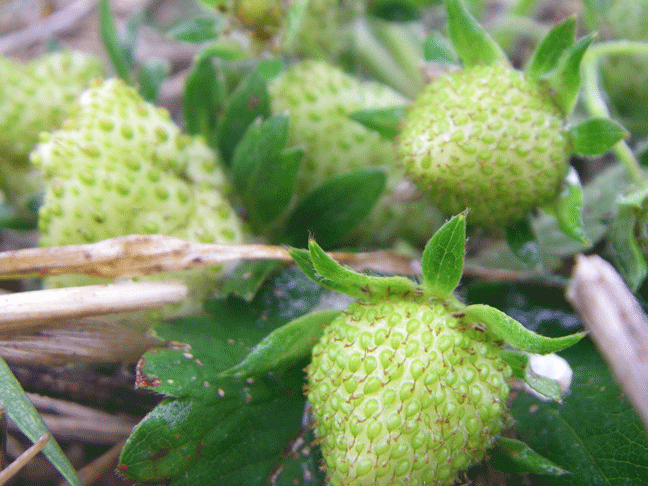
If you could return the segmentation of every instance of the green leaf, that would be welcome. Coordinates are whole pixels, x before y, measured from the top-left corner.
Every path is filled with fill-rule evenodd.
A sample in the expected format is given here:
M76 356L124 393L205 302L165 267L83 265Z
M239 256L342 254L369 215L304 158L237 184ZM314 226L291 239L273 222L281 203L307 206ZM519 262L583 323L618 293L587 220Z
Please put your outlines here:
M406 107L405 106L394 107L371 109L364 110L353 113L349 115L351 119L362 124L368 128L376 131L382 136L389 139L395 138L400 132L400 124L404 115Z
M167 31L167 35L175 39L187 42L196 43L200 43L217 38L221 33L223 29L223 23L220 19L207 17L195 17L176 24Z
M433 31L425 38L423 45L423 55L425 60L429 62L433 62L449 64L457 64L457 56L451 44L446 37L442 36L438 31Z
M463 271L466 235L466 213L464 212L451 218L437 231L427 243L423 253L421 262L423 277L427 291L432 295L439 298L446 298L452 293L460 281Z
M568 348L582 339L586 333L582 332L562 337L552 338L539 335L527 329L517 321L496 308L481 304L474 304L463 308L460 312L464 320L469 323L486 325L486 332L494 339L501 340L519 350L539 354L548 354Z
M553 462L540 455L523 442L518 440L504 437L499 437L494 447L489 452L489 465L496 469L507 473L530 474L536 474L550 476L561 476L569 473L558 466Z
M255 296L260 287L269 275L280 266L286 263L278 260L244 260L237 264L235 268L228 273L219 291L220 295L227 295L231 294L249 301Z
M194 65L185 82L183 100L183 114L187 132L192 135L201 134L209 145L213 147L215 143L216 132L220 114L222 113L226 89L224 80L213 64L211 57L206 55L197 55Z
M535 266L540 265L540 257L539 246L535 235L532 229L528 219L524 219L511 226L506 228L506 240L510 250L518 259L528 265Z
M232 172L234 185L246 209L253 230L258 234L270 223L276 219L286 207L292 198L293 189L303 152L300 148L289 151L283 151L288 136L289 118L284 115L275 115L262 122L258 120L250 125L236 147L232 159Z
M572 152L584 155L599 155L611 149L614 144L630 135L619 123L607 118L591 118L575 126L570 127L568 134L572 145Z
M304 25L304 19L307 14L307 10L310 0L296 0L290 3L286 15L286 23L285 32L283 36L283 44L285 50L290 50L297 36L301 31Z
M130 64L125 53L114 22L110 8L110 4L109 0L100 0L99 9L99 28L103 44L108 56L112 63L118 76L131 85Z
M531 78L536 79L549 72L556 67L558 61L567 48L573 45L574 41L576 21L576 16L572 15L562 22L556 25L544 38L535 50L525 70Z
M253 71L240 83L227 99L222 120L218 128L218 146L225 161L229 165L236 146L251 123L258 118L267 118L270 114L270 99L265 79L258 71Z
M636 235L637 217L635 211L628 207L621 207L612 224L608 235L608 239L612 256L615 266L619 271L630 288L634 291L638 289L648 276L648 263L643 250L640 245Z
M268 334L313 309L329 292L303 276L297 268L293 267L270 277L250 303L234 297L209 300L205 306L210 315L188 317L160 324L155 330L159 337L174 343L174 349L160 349L146 353L138 366L137 386L170 396L141 421L132 433L123 449L118 470L123 474L139 482L169 481L171 485L226 484L236 486L265 486L270 473L287 458L282 454L301 426L305 402L302 389L304 380L301 363L282 373L246 379L219 376L222 372L240 363L254 346L261 342ZM300 352L294 344L291 348L294 357Z
M313 235L323 248L331 248L359 223L363 219L367 216L383 191L386 177L382 171L373 169L366 169L344 174L330 179L300 200L289 218L283 233L282 241L289 245L296 247L306 247L308 240L309 234Z
M310 260L316 275L312 276L312 270L307 266L305 273L324 286L362 300L373 300L395 295L411 295L419 291L409 278L399 276L387 277L378 277L361 274L341 265L326 254L315 241L311 240L309 246ZM303 255L297 255L300 261L300 267L303 260Z
M559 226L562 232L580 243L589 245L589 241L584 229L583 219L582 215L583 211L583 190L577 173L573 167L570 167L567 175L564 180L560 191L555 200L544 208L551 214L556 217Z
M567 49L559 59L555 68L543 75L539 80L546 83L551 91L551 95L557 105L566 117L571 114L575 105L581 84L580 65L584 53L595 38L594 33L582 38Z
M576 346L562 353L572 367L574 374L570 392L562 404L554 402L539 402L532 396L520 394L513 401L511 411L516 420L515 428L519 439L527 443L536 451L570 472L569 476L554 478L531 475L530 483L539 486L646 485L648 476L648 435L629 402L620 389L606 364L600 357L589 340L584 340Z
M23 214L10 205L0 203L0 229L29 230L36 228L38 219L35 214Z
M505 53L496 42L484 29L466 8L461 0L445 0L448 19L448 31L454 48L457 52L465 68L477 65L491 65L497 63L509 64Z
M342 311L332 310L327 310L313 313L302 316L275 330L263 339L260 343L256 345L241 363L223 372L220 376L230 376L238 378L245 378L259 376L272 371L281 371L308 357L312 348L322 336L324 329Z
M138 80L139 86L139 92L146 101L153 102L157 99L160 88L169 71L169 65L162 59L153 58L145 61L141 67Z
M0 386L2 390L0 397L0 406L17 426L26 437L35 443L44 434L50 434L50 439L42 450L46 457L72 486L83 486L75 470L51 434L40 416L26 395L18 381L13 374L4 360L0 358Z

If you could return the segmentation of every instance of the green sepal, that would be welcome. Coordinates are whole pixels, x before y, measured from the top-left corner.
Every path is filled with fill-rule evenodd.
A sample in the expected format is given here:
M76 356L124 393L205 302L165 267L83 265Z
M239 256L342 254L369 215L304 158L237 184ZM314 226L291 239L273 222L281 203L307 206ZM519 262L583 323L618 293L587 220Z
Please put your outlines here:
M284 149L288 137L289 119L284 115L274 115L263 122L259 119L249 125L234 151L231 163L233 183L246 209L251 226L255 233L260 233L281 214L291 200L296 177L304 151L300 148Z
M557 352L567 348L581 340L586 335L585 331L562 337L552 338L539 335L527 329L519 322L497 309L484 304L474 304L466 307L457 312L458 317L471 324L484 324L486 328L486 333L493 339L502 341L519 350L542 355Z
M583 189L577 173L573 167L570 167L567 175L563 181L561 188L556 198L550 203L542 208L547 212L555 217L562 232L566 235L582 244L589 245L589 240L584 230L584 226L582 214L583 210Z
M489 451L489 465L496 469L507 473L530 474L534 474L550 476L561 476L569 473L548 459L542 456L529 447L526 443L518 440L504 437L499 437L496 442L495 446Z
M432 31L425 39L423 45L423 55L426 62L434 62L448 64L457 64L458 61L456 53L448 39L436 31Z
M565 118L572 113L579 93L581 83L580 64L585 52L596 36L597 34L593 33L582 38L574 44L569 47L558 60L555 68L541 76L539 80L547 85L555 103L561 110Z
M607 118L592 118L569 128L568 133L573 153L584 155L599 155L611 149L614 144L630 135L626 129L616 122Z
M533 79L538 79L543 75L555 68L559 59L568 48L573 45L575 36L576 15L569 17L564 21L558 24L548 33L537 47L524 71Z
M426 290L432 296L443 299L449 296L459 284L463 271L466 235L466 211L451 218L430 238L426 245L421 259L422 273L425 284Z
M219 290L219 295L233 295L241 298L249 302L253 299L259 289L267 278L276 270L286 263L280 260L264 259L262 260L244 260L237 264L235 268L228 272Z
M528 265L535 266L540 265L540 259L539 244L531 226L528 218L524 218L513 225L506 228L506 241L509 248L514 255L521 261Z
M400 133L400 124L404 115L406 107L402 106L392 107L372 109L368 109L355 112L349 115L349 118L363 125L368 128L377 132L384 138L393 139Z
M322 335L326 326L342 312L337 310L324 310L299 317L276 329L269 334L251 350L241 363L223 372L219 376L243 379L262 375L269 372L276 372L284 370L308 356L312 348Z
M2 389L0 396L0 405L6 414L29 440L36 442L44 434L50 434L49 441L41 451L72 486L83 486L75 470L48 429L38 412L34 407L5 361L0 357L0 385Z
M153 58L145 61L141 67L138 77L139 92L145 100L153 103L157 99L162 83L169 72L169 66L164 60L157 58Z
M184 84L183 105L183 115L187 132L192 135L201 134L210 147L216 147L216 138L219 116L222 112L227 90L223 74L214 66L212 57L202 52L197 55L191 71Z
M260 73L254 71L244 78L227 99L222 119L218 127L218 148L225 161L229 165L236 146L251 123L259 117L266 118L271 114L270 103L270 96L267 89L267 81Z
M283 231L282 242L295 247L306 247L308 240L309 234L316 238L322 247L328 249L332 247L345 236L363 219L368 215L383 191L386 179L384 172L374 169L365 169L356 171L331 178L302 198L291 214Z
M404 296L417 294L421 291L412 280L405 277L396 276L392 277L379 277L362 274L343 266L327 255L324 251L314 240L309 240L309 250L289 249L290 254L306 275L325 287L351 296L359 300L370 301L394 295Z
M131 85L131 75L130 71L131 65L128 60L126 52L124 51L123 44L118 34L111 11L109 0L100 0L99 9L99 29L103 45L113 65L118 76L127 83Z
M648 276L648 262L636 236L637 218L635 210L627 206L621 206L611 225L608 237L611 249L612 258L616 267L624 278L629 287L634 291L638 289Z
M465 68L480 65L492 65L498 63L509 64L506 54L497 43L484 29L463 4L462 0L446 0L446 5L449 36L455 49Z
M529 354L520 351L504 349L501 352L501 357L511 368L513 377L522 380L534 391L545 397L559 402L562 396L560 387L557 382L546 377L536 375L531 369L529 365Z

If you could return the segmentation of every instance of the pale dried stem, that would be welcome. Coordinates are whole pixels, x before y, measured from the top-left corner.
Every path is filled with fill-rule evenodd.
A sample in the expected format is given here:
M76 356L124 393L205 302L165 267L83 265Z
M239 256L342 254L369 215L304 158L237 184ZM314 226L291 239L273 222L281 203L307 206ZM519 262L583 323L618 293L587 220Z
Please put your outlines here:
M567 299L580 315L598 348L611 367L616 377L644 423L648 428L648 318L637 300L624 282L622 278L610 264L597 255L587 256L578 255L567 293Z
M37 441L17 458L6 468L0 472L0 486L2 486L10 480L30 461L43 449L50 439L50 434L43 434Z

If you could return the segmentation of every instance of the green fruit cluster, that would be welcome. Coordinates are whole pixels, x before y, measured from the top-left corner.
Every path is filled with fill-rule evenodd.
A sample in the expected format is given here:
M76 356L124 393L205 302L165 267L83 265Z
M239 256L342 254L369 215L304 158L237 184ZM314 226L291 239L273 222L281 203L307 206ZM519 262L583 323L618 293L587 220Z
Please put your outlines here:
M535 207L553 199L557 194L568 169L569 148L563 114L537 82L528 79L525 74L502 64L487 66L478 65L458 72L442 76L430 83L409 108L398 144L398 156L407 176L429 195L445 214L454 214L471 207L471 222L487 227L501 227L514 223Z
M330 482L333 486L434 485L451 485L461 471L481 460L503 428L509 387L506 381L512 370L500 357L499 347L488 340L482 332L465 325L440 302L429 303L427 299L397 299L369 303L355 302L327 328L323 337L313 350L313 359L308 369L309 384L308 399L312 405L316 432L321 441Z
M168 112L143 101L135 89L115 78L93 86L81 95L71 117L59 131L42 134L40 143L31 155L31 162L39 168L48 184L43 204L39 214L39 228L42 234L41 245L46 246L87 243L129 234L161 234L203 243L241 243L244 239L244 227L226 197L229 187L216 155L201 139L183 134L170 118ZM198 309L204 300L210 296L221 275L221 268L214 267L178 273L178 277L190 286L190 295L183 307L165 315L172 315ZM47 286L67 286L97 283L94 279L75 276L58 276L47 279Z
M102 75L103 70L100 62L96 57L77 51L62 51L45 56L24 65L6 58L0 58L0 78L3 84L0 90L0 188L6 191L10 200L17 199L39 183L30 179L27 155L36 143L40 132L57 128L67 116L75 99L88 85L91 80Z
M290 119L289 144L304 146L306 153L297 179L295 192L301 197L328 179L355 170L376 167L382 168L387 172L386 194L352 236L356 244L387 244L400 234L408 234L418 240L426 240L439 225L439 213L425 200L411 201L398 199L397 193L404 176L396 168L396 153L392 142L348 117L356 111L405 105L408 100L387 86L376 82L363 81L324 61L306 60L293 65L269 85L272 109L275 113L288 112Z

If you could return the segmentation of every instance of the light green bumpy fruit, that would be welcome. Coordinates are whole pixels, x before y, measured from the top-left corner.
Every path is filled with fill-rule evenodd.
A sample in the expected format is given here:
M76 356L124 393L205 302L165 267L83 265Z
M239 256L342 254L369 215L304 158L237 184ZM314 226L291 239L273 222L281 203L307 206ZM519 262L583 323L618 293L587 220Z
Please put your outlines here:
M390 197L404 177L396 168L396 153L392 142L349 118L350 114L362 110L406 105L408 100L387 86L376 82L363 81L324 61L307 60L293 65L269 85L272 109L276 113L287 112L290 118L289 145L299 145L305 148L306 153L297 179L295 192L300 197L311 191L328 179L355 170L376 167L383 168L388 173L386 196L379 202L363 224L355 233L360 244L388 244L407 226L412 226L410 232L425 241L438 226L438 212L424 201L391 201ZM371 235L363 240L359 235ZM414 219L410 219L413 213L418 216Z
M373 303L354 303L325 330L325 334L314 348L312 361L308 368L308 399L312 406L316 433L321 445L330 481L333 486L451 485L461 471L481 460L503 428L509 387L506 381L512 370L501 358L499 347L478 330L462 324L442 303L413 298Z
M533 208L551 200L556 196L568 168L568 143L565 133L563 115L537 83L526 78L523 73L502 65L472 67L452 74L442 76L429 84L410 107L398 143L398 157L407 175L433 199L446 214L457 214L469 206L472 223L494 228L515 223Z
M45 56L26 64L21 64L5 58L0 58L0 77L2 84L0 91L0 189L7 191L10 200L15 200L26 192L33 191L39 184L29 173L28 153L37 142L39 133L59 127L68 114L74 100L88 85L91 80L102 75L103 70L100 61L94 56L77 51L62 51Z
M229 187L216 155L200 138L184 135L171 119L167 111L144 101L135 90L119 80L112 79L91 88L81 95L71 117L60 131L41 134L41 142L31 154L31 161L39 168L48 184L43 204L39 213L39 228L42 234L41 246L50 246L89 243L128 234L160 234L203 243L241 243L244 238L243 226L226 197ZM186 282L189 288L189 298L179 307L169 308L158 317L169 317L199 310L203 301L211 295L222 274L222 268L215 266L151 278L178 278ZM96 278L71 275L51 277L46 280L46 286L58 287L99 283ZM137 326L147 323L132 323Z

